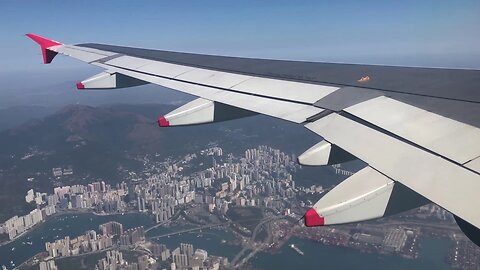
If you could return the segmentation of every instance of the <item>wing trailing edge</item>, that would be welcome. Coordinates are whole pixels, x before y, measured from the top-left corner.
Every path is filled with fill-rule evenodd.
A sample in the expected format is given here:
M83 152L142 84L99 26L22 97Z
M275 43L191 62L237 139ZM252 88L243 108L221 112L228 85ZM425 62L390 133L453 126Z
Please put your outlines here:
M149 83L129 76L124 75L120 73L105 71L98 74L82 81L76 84L78 90L89 89L97 89L101 90L108 89L114 89L125 88L144 85Z

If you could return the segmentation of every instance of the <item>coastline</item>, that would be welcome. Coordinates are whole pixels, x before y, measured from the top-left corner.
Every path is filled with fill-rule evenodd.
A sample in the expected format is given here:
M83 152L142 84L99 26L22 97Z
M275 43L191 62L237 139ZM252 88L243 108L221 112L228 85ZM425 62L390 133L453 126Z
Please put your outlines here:
M122 215L129 214L142 213L137 211L132 211L113 213L96 213L95 211L91 211L85 210L87 211L75 210L70 210L62 211L64 210L57 212L56 213L49 216L48 216L40 222L31 227L15 237L14 239L3 242L0 243L0 247L13 243L21 238L27 234L34 231L43 224L53 218L71 214L92 214L96 216L109 216Z
M66 236L75 237L83 234L89 230L98 230L99 225L113 220L122 223L127 228L142 226L148 227L152 225L151 217L142 213L134 213L127 215L121 215L121 213L106 216L106 215L99 216L95 215L91 212L68 211L68 212L63 211L55 214L52 218L45 219L45 224L36 227L20 237L0 247L0 270L2 265L8 266L8 269L11 269L10 262L12 261L16 264L20 264L31 258L36 254L45 250L45 242L53 242ZM28 242L32 242L31 246Z
M274 249L268 249L255 252L250 259L247 265L255 264L260 261L260 264L273 258L279 259L284 256L297 259L299 255L291 250L288 244L294 244L305 253L301 260L307 260L310 264L317 258L315 254L320 250L333 256L342 257L334 252L336 251L347 254L347 257L362 261L368 261L378 265L380 260L384 262L387 260L392 260L403 265L414 266L413 270L422 268L414 268L419 265L414 260L403 258L393 255L378 254L369 252L364 253L358 250L345 247L320 244L313 239L304 238L299 235L288 234ZM233 239L222 234L221 236L213 236L204 235L199 237L195 234L183 233L173 237L154 241L169 246L174 246L174 243L182 242L191 243L200 248L204 248L220 255L228 257L232 254L237 254L242 247L239 245L238 238L236 241L235 231L228 227L220 230L232 235ZM135 220L139 219L134 217L128 217L120 213L105 215L95 215L90 212L69 211L67 212L60 212L55 215L55 224L48 224L48 233L54 235L58 232L52 232L51 229L55 227L58 228L57 222L72 224L84 223L85 224L91 223L90 227L95 228L96 224L107 219L101 217L111 216L115 216L125 221L126 219ZM42 252L36 252L26 259L22 258L12 259L16 262L21 262L17 268L35 259L43 258ZM29 232L35 231L36 239L32 237L36 245L41 244L38 236L39 232L36 229ZM90 215L88 216L78 217L63 219L58 219L59 217L81 215L79 214ZM24 251L20 249L15 252L24 252L25 248L33 251L32 248L36 251L40 249L23 245ZM12 253L8 252L0 255L9 261ZM226 244L221 246L223 250L221 251L216 250L220 243ZM143 216L148 220L147 215L143 215L144 213L135 212L132 214L139 214ZM166 233L173 229L174 230L179 229L175 226L167 229ZM434 261L438 261L439 255L433 254ZM423 263L432 263L422 259ZM62 233L67 232L64 228ZM73 235L78 232L68 234ZM287 266L289 262L284 262ZM50 221L53 219L49 219L45 221ZM91 218L94 219L92 223ZM156 232L160 234L163 232Z

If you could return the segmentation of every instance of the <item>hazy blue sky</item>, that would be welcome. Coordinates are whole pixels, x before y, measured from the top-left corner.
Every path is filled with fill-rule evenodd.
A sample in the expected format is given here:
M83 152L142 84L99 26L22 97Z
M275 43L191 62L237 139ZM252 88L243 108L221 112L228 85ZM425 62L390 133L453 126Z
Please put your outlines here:
M254 57L341 62L431 66L441 67L480 68L480 1L442 1L436 0L418 1L194 1L43 1L0 0L0 43L3 50L0 62L0 78L10 86L14 85L41 84L40 74L48 73L50 77L57 76L53 81L80 80L97 72L95 68L68 58L57 56L52 65L42 65L40 51L24 34L32 32L66 43L97 42L182 51ZM24 79L18 79L18 71L27 72Z
M395 64L466 66L479 66L480 52L480 1L331 1L86 1L1 1L0 2L0 41L3 49L1 71L45 68L38 64L41 60L34 44L22 36L30 31L67 43L100 42L173 50L260 57L353 62L365 62ZM57 60L61 67L72 66L76 62Z

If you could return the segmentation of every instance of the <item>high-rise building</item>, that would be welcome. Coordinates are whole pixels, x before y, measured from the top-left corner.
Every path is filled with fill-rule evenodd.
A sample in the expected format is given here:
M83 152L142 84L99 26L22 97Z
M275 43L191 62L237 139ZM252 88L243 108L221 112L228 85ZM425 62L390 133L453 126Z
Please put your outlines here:
M49 260L51 261L43 261L39 263L39 269L42 270L56 270L58 269L56 265L54 260Z
M123 256L122 252L114 250L112 250L106 252L106 257L98 261L96 269L101 270L121 269L119 268L119 267L126 264L126 262L123 258Z
M104 181L101 181L100 186L101 184L101 192L105 193L106 191L106 185Z
M94 192L101 192L102 189L101 184L100 182L96 182L92 183L94 190Z
M177 267L182 268L183 268L188 266L188 258L186 254L176 254L171 257L173 257L173 261Z
M126 246L130 245L135 244L138 242L145 240L145 232L143 226L139 227L138 227L126 230L120 237L120 243L122 246Z
M99 228L103 235L109 235L107 236L117 235L121 235L123 232L123 225L120 223L113 221L112 221L100 225Z
M164 250L163 248L160 258L163 261L165 261L170 258L171 254L170 255L170 250L167 248L165 248Z
M237 181L235 176L234 174L234 178L231 178L230 181L230 192L232 192L236 190L237 188Z
M200 249L196 249L194 255L194 256L198 256L199 257L204 261L208 258L208 252L206 250Z
M158 244L154 243L155 244L152 244L151 248L152 254L156 257L160 257L161 255L161 251L162 253L163 248L166 248L166 246L161 244Z
M193 246L192 244L182 243L180 245L180 250L181 254L185 255L187 259L186 263L189 264L193 255L194 249L193 251ZM182 266L184 266L183 263ZM178 264L177 265L178 267Z
M33 201L34 199L34 193L33 189L31 189L27 191L27 195L25 197L26 202L29 203Z
M145 199L144 198L139 196L137 199L138 209L138 211L142 212L146 211L145 203Z
M73 208L80 208L82 207L83 195L79 194L77 195L72 195L70 198L72 205Z
M133 202L135 199L136 194L135 191L135 185L131 183L128 186L128 201Z
M120 237L120 245L123 246L129 246L131 244L129 235L127 234L122 234Z
M144 270L148 269L148 263L149 265L148 257L147 255L143 255L139 257L138 258L138 270Z

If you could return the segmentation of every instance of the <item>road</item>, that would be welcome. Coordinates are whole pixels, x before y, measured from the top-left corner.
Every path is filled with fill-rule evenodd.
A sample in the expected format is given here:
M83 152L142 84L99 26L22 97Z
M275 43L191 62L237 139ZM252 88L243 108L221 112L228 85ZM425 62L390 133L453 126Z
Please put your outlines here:
M259 251L263 249L263 244L255 242L255 239L258 233L263 226L268 223L279 219L285 218L285 216L277 216L273 217L270 217L266 218L259 223L254 229L250 238L247 243L245 243L244 247L233 259L230 264L232 267L237 268L243 265L244 264ZM251 252L239 262L238 262L242 257L247 250L251 250ZM270 236L270 232L266 232L269 234Z
M145 230L145 233L147 233L152 230L165 224L171 221L171 219L168 220L160 223L159 223Z
M182 211L177 211L177 213L176 213L171 217L165 221L152 226L152 227L149 228L145 230L145 233L147 233L152 230L165 224L169 222L178 218L184 210L180 210Z
M199 230L212 228L217 227L224 226L230 223L230 221L228 221L226 222L220 223L207 225L183 230L169 233L161 235L149 237L151 239L157 239L161 238L175 235L185 233L191 232Z

